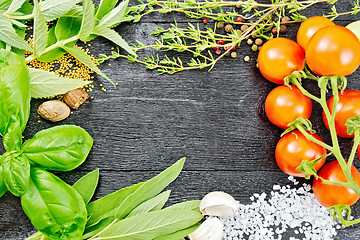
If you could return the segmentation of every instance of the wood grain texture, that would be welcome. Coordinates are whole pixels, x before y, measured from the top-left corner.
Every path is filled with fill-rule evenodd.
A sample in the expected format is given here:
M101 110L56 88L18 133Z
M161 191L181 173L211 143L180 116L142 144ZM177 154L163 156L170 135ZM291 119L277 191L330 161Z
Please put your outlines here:
M179 178L168 188L172 190L170 203L200 198L210 191L219 190L228 192L241 202L250 203L249 197L254 193L270 192L274 184L290 184L286 175L279 170L274 159L274 149L282 130L272 125L264 115L263 106L266 95L276 86L264 80L256 67L256 54L252 52L247 44L243 43L241 48L237 50L238 59L226 58L219 62L211 72L200 70L184 72L173 75L158 75L156 71L149 71L139 64L130 64L125 59L112 60L100 66L103 72L119 85L115 88L100 76L95 76L95 91L90 94L95 98L85 103L61 124L74 124L84 127L94 137L94 147L85 163L70 173L56 173L68 183L73 183L84 174L95 169L100 169L101 179L95 198L99 198L118 189L150 178L182 157L187 157L185 168ZM7 193L0 201L0 239L16 240L31 235L35 230L21 209L19 199ZM201 23L201 20L187 19L183 15L170 13L166 15L156 14L146 17L139 23L123 24L116 28L127 41L134 44L137 39L150 45L156 39L150 34L155 26L167 28L175 17L180 25L186 26L187 22ZM27 140L40 130L57 125L43 120L38 124L36 110L42 101L33 99L30 119L24 135ZM325 141L329 141L329 135L322 123L320 107L314 104L314 111L311 120L318 133ZM89 48L95 56L101 53L109 54L114 44L98 37ZM356 226L339 231L335 239L358 239L360 227ZM360 70L348 77L349 88L360 90ZM320 4L307 11L307 16L318 15L329 11L325 4ZM338 12L351 9L351 0L342 0L337 6ZM336 23L344 26L358 16L342 16ZM341 144L345 155L349 154L351 142L347 139L341 139ZM298 25L291 26L285 36L294 40ZM315 92L317 87L314 83L305 82L306 87ZM360 203L353 207L355 216L360 216ZM99 84L103 84L108 91L101 92ZM250 56L250 62L243 62L244 56ZM145 51L139 54L145 56L153 51ZM183 58L191 56L180 54ZM178 54L169 53L170 57ZM4 151L1 147L0 154ZM360 165L356 160L356 166Z

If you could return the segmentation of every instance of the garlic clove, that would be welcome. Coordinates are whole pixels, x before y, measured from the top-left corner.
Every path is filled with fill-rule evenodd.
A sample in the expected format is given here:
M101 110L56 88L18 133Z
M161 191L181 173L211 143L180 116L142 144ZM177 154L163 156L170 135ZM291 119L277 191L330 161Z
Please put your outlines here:
M195 231L190 234L189 235L190 240L222 240L223 230L223 224L218 218L214 217L210 217L202 223Z
M216 191L215 192L211 192L206 195L205 195L200 204L200 211L205 215L223 217L227 217L234 216L235 214L239 209L239 205L237 201L230 195L224 192Z

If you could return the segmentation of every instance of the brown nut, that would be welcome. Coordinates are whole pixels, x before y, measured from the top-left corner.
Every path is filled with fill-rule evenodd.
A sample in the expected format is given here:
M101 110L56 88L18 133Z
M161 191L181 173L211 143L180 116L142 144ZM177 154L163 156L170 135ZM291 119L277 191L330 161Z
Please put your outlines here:
M67 92L64 96L64 100L67 105L73 109L78 109L79 106L85 102L85 100L89 98L89 96L87 92L84 89L80 88Z
M285 33L287 31L287 27L284 25L280 25L280 33Z
M55 122L61 121L67 118L70 114L70 109L64 102L56 100L51 100L43 103L39 106L38 110L38 114L45 119L50 121Z
M283 24L287 26L290 25L291 19L290 17L286 16L284 16L281 20L281 24Z
M224 23L222 22L218 22L216 25L217 29L222 29L224 27Z
M228 34L229 33L233 30L233 26L229 24L225 26L225 30Z
M249 28L247 25L242 25L241 27L241 31L243 31L243 32Z

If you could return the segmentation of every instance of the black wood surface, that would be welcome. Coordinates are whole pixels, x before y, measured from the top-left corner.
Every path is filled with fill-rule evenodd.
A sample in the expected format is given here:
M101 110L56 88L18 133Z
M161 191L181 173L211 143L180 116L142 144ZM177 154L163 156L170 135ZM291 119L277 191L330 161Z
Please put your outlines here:
M249 197L254 193L270 192L274 184L290 184L286 176L277 166L274 159L274 149L282 130L272 125L264 114L263 108L265 97L276 86L263 78L256 67L256 54L252 52L247 44L243 43L242 47L237 50L238 55L236 59L226 58L219 62L211 72L204 70L196 70L170 75L158 75L156 71L148 71L141 65L127 63L125 59L114 60L100 66L104 73L119 85L115 88L99 76L95 77L95 91L90 94L95 98L87 102L60 124L74 124L84 127L94 137L94 146L86 162L72 172L57 174L69 183L74 183L78 178L94 169L100 169L101 179L95 198L101 197L118 189L150 178L182 157L188 157L185 167L179 178L168 188L172 190L171 203L193 199L199 199L209 191L218 190L227 192L243 203L250 203ZM0 200L0 239L23 239L36 231L21 209L19 199L7 193ZM144 18L140 23L123 24L116 28L126 40L133 43L137 40L150 44L156 39L150 34L155 26L167 28L175 17L180 25L186 25L188 21L201 23L201 20L188 19L180 14L154 14ZM38 131L59 124L54 124L43 120L39 124L36 109L42 101L33 99L30 119L24 135L27 140ZM320 107L315 105L311 119L315 128L325 141L329 141L329 135L321 120ZM89 48L94 55L101 53L109 54L114 44L97 37ZM358 239L360 235L360 227L357 226L338 231L337 239ZM360 90L360 70L348 77L350 88ZM307 16L318 15L330 11L326 4L319 4L307 12ZM336 5L339 12L351 9L352 5L351 0L342 0ZM356 16L343 16L335 23L345 25L359 17ZM298 25L292 25L284 36L295 39ZM351 141L345 139L341 141L345 154L349 153ZM359 216L360 203L353 207L355 215ZM307 82L307 87L316 92L316 85ZM100 82L106 87L106 93L100 90ZM244 63L243 58L248 55L252 59ZM147 51L139 54L144 56Z

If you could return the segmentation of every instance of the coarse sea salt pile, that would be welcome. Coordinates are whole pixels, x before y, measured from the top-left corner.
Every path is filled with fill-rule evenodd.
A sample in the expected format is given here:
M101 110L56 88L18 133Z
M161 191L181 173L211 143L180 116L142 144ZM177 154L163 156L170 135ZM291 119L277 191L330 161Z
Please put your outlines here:
M333 219L329 214L328 209L319 205L311 191L311 186L306 183L301 186L296 188L292 188L288 185L284 186L274 185L273 190L268 197L266 193L259 194L255 194L249 198L253 203L246 205L240 204L239 212L232 218L221 218L224 225L223 240L238 240L242 239L257 240L272 240L281 239L298 240L302 239L307 240L331 240L336 234L336 229L341 228L340 224L334 224ZM289 179L295 185L300 184L294 177L290 176Z

